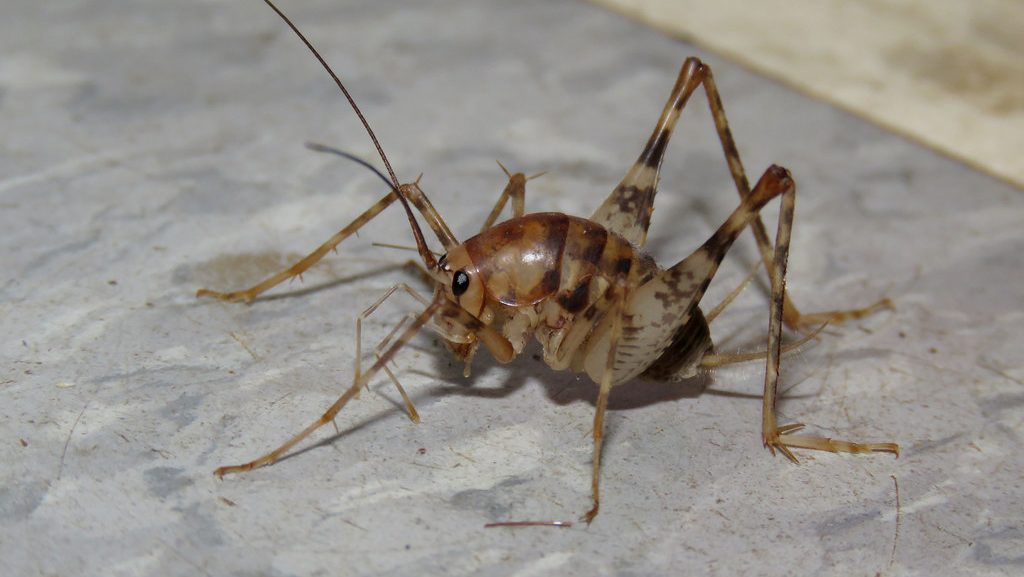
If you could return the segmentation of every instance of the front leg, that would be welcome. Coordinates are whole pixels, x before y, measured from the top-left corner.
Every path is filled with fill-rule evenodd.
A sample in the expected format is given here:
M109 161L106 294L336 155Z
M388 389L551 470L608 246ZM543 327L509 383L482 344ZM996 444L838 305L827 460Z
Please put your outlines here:
M281 271L246 289L229 292L221 292L203 288L198 289L196 297L210 297L225 301L240 301L251 302L260 294L283 282L300 276L306 271L339 245L343 241L357 231L398 199L397 193L393 190L386 195L348 225L339 231L316 249L285 270Z
M275 449L249 462L237 465L223 466L215 470L214 474L220 477L228 474L245 472L263 466L271 464L283 456L293 447L321 427L331 422L350 400L356 396L361 388L391 361L394 357L433 316L440 309L445 306L444 297L437 296L413 321L384 353L378 356L376 361L365 373L361 373L335 402L315 421Z

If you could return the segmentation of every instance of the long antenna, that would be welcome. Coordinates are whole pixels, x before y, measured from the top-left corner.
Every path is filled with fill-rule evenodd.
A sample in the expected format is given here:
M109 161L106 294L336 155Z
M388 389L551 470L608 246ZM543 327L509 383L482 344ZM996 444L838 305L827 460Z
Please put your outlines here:
M380 143L365 117L353 98L338 76L313 45L291 20L270 0L263 1L283 20L307 47L334 81L343 94L365 128L386 168L394 191L404 208L411 225L418 249L422 258L427 265L432 267L436 262L433 258L432 252L427 248L426 243L418 224L404 195L401 190L401 186L390 163L387 158Z
M334 154L340 156L356 163L368 169L381 179L388 187L392 186L387 177L382 174L377 168L365 160L351 153L341 150L337 148L317 143L307 142L306 148L313 151Z
M288 17L270 0L264 0L267 5L279 15L307 47L331 77L344 95L363 125L374 144L385 166L395 189L399 188L400 184L374 132L363 114L351 95L338 76L308 39Z

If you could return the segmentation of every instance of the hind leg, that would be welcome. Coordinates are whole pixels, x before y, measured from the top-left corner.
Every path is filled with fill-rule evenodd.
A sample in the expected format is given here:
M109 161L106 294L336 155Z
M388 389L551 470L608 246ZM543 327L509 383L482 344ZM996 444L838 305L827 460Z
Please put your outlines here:
M703 85L712 116L725 158L739 196L743 199L751 194L751 188L730 129L711 69L699 59L690 57L683 64L669 98L653 131L640 155L619 184L590 218L638 246L644 245L656 194L661 164L681 112L697 87ZM790 328L805 331L827 322L839 322L868 315L880 308L892 306L887 298L865 308L801 314L784 291L784 323ZM762 259L769 270L772 266L772 246L762 219L756 215L751 225Z
M750 185L727 120L722 102L710 67L706 64L702 66L703 84L713 119L728 167L739 195L745 198L750 192ZM866 307L846 310L825 311L807 314L801 313L793 303L786 291L782 290L783 314L782 319L786 326L792 329L805 331L826 323L838 323L864 317L884 308L892 308L891 299L884 298ZM757 216L750 225L765 265L770 274L773 267L772 246L765 226L760 216Z
M768 339L768 351L763 402L762 436L764 444L774 453L776 448L792 461L798 460L790 449L796 448L849 453L889 452L899 456L899 446L895 443L860 443L814 436L792 434L803 427L802 423L779 426L776 411L777 392L782 344L782 330L785 296L784 288L795 201L795 187L783 192L774 252L769 271L771 279L771 302Z

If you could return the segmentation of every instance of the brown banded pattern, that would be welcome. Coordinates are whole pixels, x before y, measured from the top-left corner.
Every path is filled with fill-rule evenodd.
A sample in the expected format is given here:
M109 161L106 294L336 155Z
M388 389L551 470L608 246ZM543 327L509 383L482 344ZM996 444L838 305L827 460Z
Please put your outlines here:
M862 317L878 307L801 316L785 297L785 267L792 224L795 189L787 170L771 166L751 192L725 117L710 68L694 57L685 61L660 118L636 162L589 220L556 213L524 214L526 176L503 169L510 180L479 234L460 244L417 183L400 184L372 129L341 81L302 33L270 0L265 0L301 39L330 74L357 114L387 169L388 194L298 263L246 290L224 293L200 289L199 296L248 301L283 281L298 276L395 201L403 205L427 278L434 282L433 299L427 299L405 284L394 287L357 318L357 351L361 350L358 325L392 294L409 293L425 307L418 314L404 319L372 350L376 360L364 373L357 362L352 384L318 419L275 449L250 462L216 469L217 475L245 471L274 462L302 440L327 423L381 371L398 387L412 417L416 411L388 365L419 330L428 326L441 335L452 352L468 365L480 343L501 363L515 359L532 335L543 345L545 361L552 368L586 372L599 387L593 422L591 508L583 518L589 523L599 511L599 477L604 418L611 388L640 375L663 380L689 377L712 347L708 325L698 306L723 257L742 230L751 225L772 282L772 292L762 431L765 445L794 459L789 447L838 452L899 451L892 443L863 444L791 434L803 425L778 426L774 405L778 383L782 323L798 328L804 323ZM685 259L663 271L644 251L661 164L682 108L699 85L705 89L718 135L741 200L739 206L705 243ZM783 196L774 252L758 212L771 198ZM412 210L420 212L446 253L438 260L428 247ZM491 227L511 199L513 219ZM316 144L313 149L351 155Z

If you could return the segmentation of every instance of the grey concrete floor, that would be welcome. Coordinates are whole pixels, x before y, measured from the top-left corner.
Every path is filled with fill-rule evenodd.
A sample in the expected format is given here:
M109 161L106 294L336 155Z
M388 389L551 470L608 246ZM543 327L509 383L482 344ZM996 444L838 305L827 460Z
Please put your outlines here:
M388 380L379 379L337 419L340 433L325 429L276 466L218 480L212 469L256 457L315 419L352 380L355 315L395 282L420 283L403 264L411 255L373 242L410 243L400 211L391 210L304 278L249 306L195 300L197 287L236 288L260 279L319 244L385 192L378 179L358 166L303 149L305 140L328 142L373 160L372 147L332 84L283 24L259 2L86 2L6 3L0 23L0 320L0 573L7 575L1013 575L1024 570L1021 465L1024 369L1021 325L1024 200L1020 192L862 122L703 54L714 66L739 145L752 176L774 161L791 168L800 185L789 282L797 304L809 311L861 305L888 295L896 307L850 325L828 327L819 340L784 359L782 416L830 436L901 442L902 457L805 454L799 466L768 454L759 441L761 362L743 363L679 386L631 383L613 394L603 471L603 510L592 526L484 529L486 522L578 518L589 506L590 427L596 390L589 380L549 370L529 353L506 367L481 354L468 381L432 336L419 337L397 360L398 372L424 419L410 424ZM343 3L321 0L282 3L345 79L372 122L401 179L417 177L460 239L473 234L506 180L493 160L527 173L548 171L528 186L527 208L588 215L619 179L643 146L689 47L592 6L566 2ZM648 249L669 264L697 246L736 204L703 102L697 98L669 149ZM762 348L766 315L764 287L751 286L712 328L721 351ZM747 237L711 287L711 304L729 292L756 261ZM397 298L367 323L367 342L378 339L417 304Z

